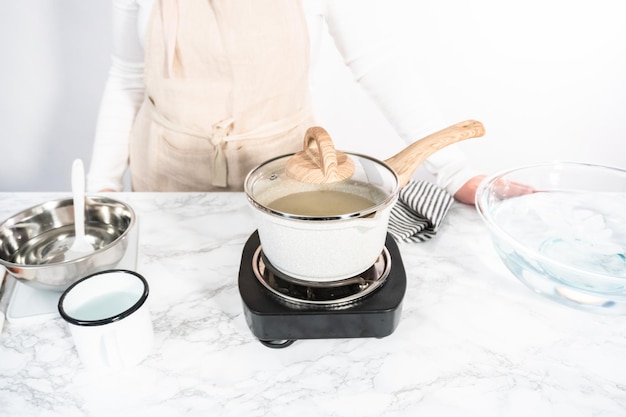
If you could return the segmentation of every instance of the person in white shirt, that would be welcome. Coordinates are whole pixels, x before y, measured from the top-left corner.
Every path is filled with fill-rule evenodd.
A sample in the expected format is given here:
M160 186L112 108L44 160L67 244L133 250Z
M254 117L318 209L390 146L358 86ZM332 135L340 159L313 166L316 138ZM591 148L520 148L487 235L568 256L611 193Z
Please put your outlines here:
M130 165L132 189L136 191L190 191L241 190L245 175L255 166L273 157L301 149L304 132L315 123L309 88L309 68L317 61L322 31L327 29L346 63L360 84L378 105L400 136L409 143L444 127L445 123L424 90L417 70L404 61L405 49L397 37L391 36L393 21L381 17L386 2L371 0L112 0L114 45L111 68L102 99L87 182L89 192L124 190L123 175ZM437 184L463 203L473 204L475 191L483 176L472 169L462 152L453 145L431 156L425 166L436 176Z

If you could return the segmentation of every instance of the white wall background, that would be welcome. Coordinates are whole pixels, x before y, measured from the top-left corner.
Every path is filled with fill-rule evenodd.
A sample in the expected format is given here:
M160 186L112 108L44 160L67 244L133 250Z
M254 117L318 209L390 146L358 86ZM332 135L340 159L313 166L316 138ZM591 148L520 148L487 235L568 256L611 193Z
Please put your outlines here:
M92 140L100 96L108 68L111 45L110 7L109 0L0 0L0 147L2 156L0 164L0 191L57 191L70 190L71 165L74 158L81 157L87 163L90 158Z
M432 88L449 123L471 118L481 120L487 128L487 136L460 144L478 169L486 173L523 163L556 159L581 161L626 167L626 30L623 0L529 0L522 2L502 2L495 0L397 0L411 6L400 23L411 37L424 63L423 74L431 80ZM88 165L100 97L109 64L110 46L110 0L1 0L0 5L0 112L0 191L70 191L71 160L80 156ZM317 106L321 124L327 128L342 148L386 158L404 146L372 104L359 90L327 41L327 62L319 68Z

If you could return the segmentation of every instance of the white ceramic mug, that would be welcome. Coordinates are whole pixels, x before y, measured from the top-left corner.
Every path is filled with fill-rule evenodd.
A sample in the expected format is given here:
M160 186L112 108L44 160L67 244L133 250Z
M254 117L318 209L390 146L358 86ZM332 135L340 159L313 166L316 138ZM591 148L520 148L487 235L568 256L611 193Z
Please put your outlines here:
M95 273L72 284L60 297L58 307L61 317L67 322L80 358L86 368L100 372L113 371L131 367L142 361L151 351L154 339L153 327L146 301L149 293L148 282L139 274L133 271L117 269Z

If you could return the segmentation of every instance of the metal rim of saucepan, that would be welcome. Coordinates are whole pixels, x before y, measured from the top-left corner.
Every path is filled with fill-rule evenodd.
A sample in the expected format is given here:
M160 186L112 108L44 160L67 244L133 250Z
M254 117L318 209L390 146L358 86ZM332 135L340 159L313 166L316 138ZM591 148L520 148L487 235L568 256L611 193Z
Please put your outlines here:
M252 185L258 180L257 176L262 173L264 168L283 159L284 163L280 165L280 172L271 173L273 175L282 175L287 176L284 170L287 160L295 154L288 154L275 157L264 162L251 170L247 175L244 182L244 190L249 202L257 209L267 214L281 218L302 221L339 221L370 216L377 212L385 209L396 201L396 198L400 190L398 177L395 171L385 162L369 156L357 153L344 152L349 156L359 159L364 159L375 163L390 173L393 177L394 185L392 191L388 193L383 200L365 210L346 214L327 216L315 216L297 215L274 210L268 207L262 203L256 198L252 189ZM296 180L290 180L296 183Z

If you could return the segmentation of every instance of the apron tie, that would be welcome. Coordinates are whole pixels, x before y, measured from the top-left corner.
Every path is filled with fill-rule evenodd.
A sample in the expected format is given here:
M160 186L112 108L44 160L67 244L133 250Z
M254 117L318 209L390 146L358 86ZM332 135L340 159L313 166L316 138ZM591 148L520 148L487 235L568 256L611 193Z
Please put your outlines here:
M234 123L234 117L229 117L212 125L211 133L200 131L174 123L161 113L151 97L147 96L146 100L149 104L151 111L151 117L153 121L167 129L176 132L196 137L203 140L208 140L214 146L215 154L213 158L213 166L211 182L215 187L228 187L228 161L226 155L225 148L228 140L246 140L263 138L285 133L295 128L305 122L311 113L310 103L286 117L265 124L246 132L232 134Z
M152 119L160 125L169 130L197 137L201 139L210 141L214 147L215 153L213 160L213 168L211 181L212 185L219 187L228 187L228 165L224 149L226 142L225 138L229 137L234 123L234 118L230 117L214 124L210 134L175 124L162 114L157 108L153 99L149 97L147 98L151 108Z
M234 120L231 117L213 125L210 140L215 148L215 152L213 164L212 185L219 187L228 187L228 166L225 153L223 148L225 144L224 138L229 134L232 129Z

